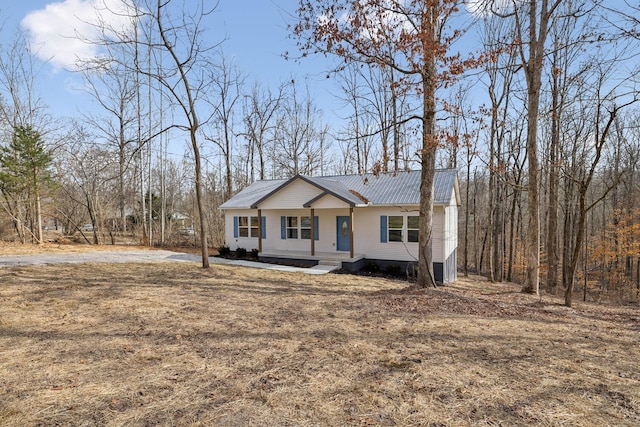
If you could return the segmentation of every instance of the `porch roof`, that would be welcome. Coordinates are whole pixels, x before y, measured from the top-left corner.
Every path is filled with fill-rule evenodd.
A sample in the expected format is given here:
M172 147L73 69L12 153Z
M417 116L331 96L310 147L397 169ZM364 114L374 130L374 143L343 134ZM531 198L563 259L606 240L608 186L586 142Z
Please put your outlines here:
M261 202L263 202L274 194L280 191L296 180L302 180L315 187L323 191L323 195L329 194L346 203L352 207L363 202L357 197L349 192L345 187L340 185L333 181L320 177L310 177L302 175L297 175L283 182L277 187L266 193L252 204L250 208L258 208ZM313 198L303 205L308 206L316 200L316 196Z

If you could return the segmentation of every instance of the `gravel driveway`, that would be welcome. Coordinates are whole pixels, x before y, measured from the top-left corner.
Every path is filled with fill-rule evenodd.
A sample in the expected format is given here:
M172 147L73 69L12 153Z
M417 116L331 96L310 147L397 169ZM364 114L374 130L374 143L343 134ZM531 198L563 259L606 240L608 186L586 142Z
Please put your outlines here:
M102 262L109 263L142 262L172 261L179 262L202 262L201 256L192 254L162 250L119 250L117 251L102 251L78 253L47 253L28 255L8 255L0 256L0 268L5 267L28 265L63 264L84 263ZM223 264L292 272L301 272L307 274L326 274L338 267L321 265L310 268L303 268L241 260L233 260L215 257L209 257L210 264Z
M201 260L201 257L191 254L175 252L164 250L120 250L118 251L102 251L78 253L48 253L28 255L10 255L0 256L0 267L27 265L60 264L102 262L113 263L136 262L165 261L181 261L196 262Z

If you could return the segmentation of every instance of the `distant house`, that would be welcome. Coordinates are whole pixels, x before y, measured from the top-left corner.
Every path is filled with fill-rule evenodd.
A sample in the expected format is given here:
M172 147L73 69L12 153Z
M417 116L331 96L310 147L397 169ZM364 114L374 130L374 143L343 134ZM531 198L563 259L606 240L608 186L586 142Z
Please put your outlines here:
M417 264L419 227L418 223L421 173L417 171L391 173L314 177L298 175L288 180L264 180L255 182L221 205L225 215L225 239L231 250L241 248L258 250L260 259L268 261L293 261L303 264L333 263L338 266L354 271L375 263L381 268L395 264L404 268L409 263ZM434 190L433 245L434 274L437 282L445 283L457 280L457 214L460 198L456 171L451 169L436 170Z

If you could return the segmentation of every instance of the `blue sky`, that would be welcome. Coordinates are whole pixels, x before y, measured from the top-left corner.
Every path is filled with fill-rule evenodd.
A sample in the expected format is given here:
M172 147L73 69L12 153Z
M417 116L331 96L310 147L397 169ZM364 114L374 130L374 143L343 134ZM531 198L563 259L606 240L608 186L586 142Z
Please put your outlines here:
M333 97L327 94L333 89L331 81L327 81L325 72L330 66L323 58L307 58L300 64L293 61L286 61L282 56L285 51L295 52L295 41L288 39L287 14L293 12L297 2L292 0L221 0L215 13L208 18L207 24L208 32L214 41L227 37L222 47L228 59L233 59L241 71L248 76L248 81L259 80L266 85L277 86L281 81L310 79L310 86L319 105L325 112L325 119L331 120ZM70 61L90 48L82 43L73 42L70 35L76 26L83 26L77 17L92 13L94 3L106 1L117 2L121 0L34 0L12 1L0 4L0 21L4 23L0 44L9 43L16 26L28 27L36 41L45 44L40 47L41 56L51 59L46 63L40 62L42 66L38 80L40 94L55 116L78 116L77 111L85 111L90 100L87 95L77 89L81 84L80 77L66 70ZM54 34L65 33L67 37L56 38Z

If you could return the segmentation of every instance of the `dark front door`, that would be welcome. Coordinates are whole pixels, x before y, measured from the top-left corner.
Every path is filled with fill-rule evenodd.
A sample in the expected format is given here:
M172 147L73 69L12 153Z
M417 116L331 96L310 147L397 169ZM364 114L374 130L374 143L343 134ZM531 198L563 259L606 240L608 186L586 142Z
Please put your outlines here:
M350 251L351 247L351 231L350 216L337 216L337 236L336 245L338 251Z

